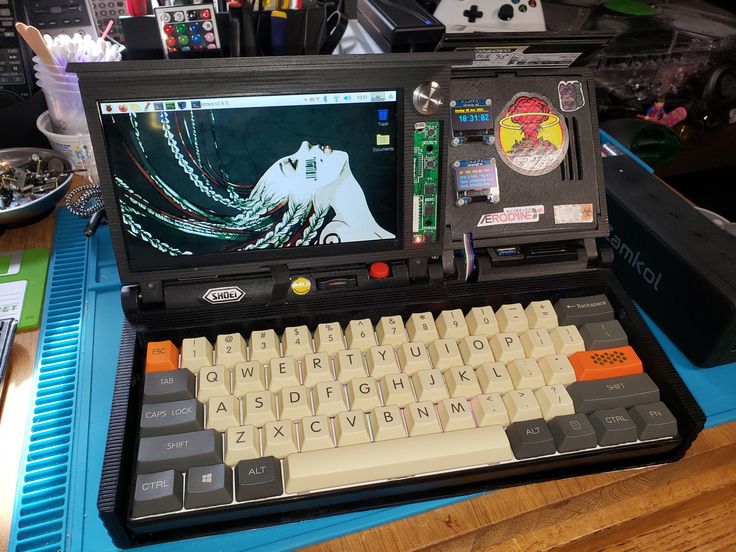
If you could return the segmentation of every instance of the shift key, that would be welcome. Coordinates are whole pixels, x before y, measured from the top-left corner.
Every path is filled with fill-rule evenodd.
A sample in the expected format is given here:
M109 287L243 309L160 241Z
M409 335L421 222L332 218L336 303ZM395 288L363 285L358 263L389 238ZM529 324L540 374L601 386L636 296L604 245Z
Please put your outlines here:
M222 463L222 456L221 437L214 429L190 432L161 436L140 438L137 471L141 473L154 472L172 469L183 472L187 471L190 467Z
M658 402L660 397L659 389L647 373L634 374L636 375L623 376L612 378L573 382L567 388L568 393L573 400L575 412L590 413L594 411L621 407L626 408L642 404Z

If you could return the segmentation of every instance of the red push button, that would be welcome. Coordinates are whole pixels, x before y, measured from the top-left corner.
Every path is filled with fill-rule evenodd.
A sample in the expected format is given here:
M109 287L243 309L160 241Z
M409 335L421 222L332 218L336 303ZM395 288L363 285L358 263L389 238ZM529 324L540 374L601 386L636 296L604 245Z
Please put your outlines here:
M378 279L384 279L388 277L390 273L390 269L388 264L384 262L375 262L370 265L369 274L371 278Z

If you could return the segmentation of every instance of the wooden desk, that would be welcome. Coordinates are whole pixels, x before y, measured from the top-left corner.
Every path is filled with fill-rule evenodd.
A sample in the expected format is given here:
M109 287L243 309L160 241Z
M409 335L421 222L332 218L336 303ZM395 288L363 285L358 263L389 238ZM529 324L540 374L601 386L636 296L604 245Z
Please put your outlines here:
M638 470L596 475L513 488L318 545L309 551L441 549L445 551L490 550L545 550L555 548L576 550L681 550L695 548L702 550L736 550L736 422L702 432L685 458L678 463ZM5 400L0 420L0 551L7 548L15 489L28 407L31 397L31 383L38 332L25 332L17 335L5 392ZM6 232L0 239L3 250L50 246L54 219L49 218L30 227Z

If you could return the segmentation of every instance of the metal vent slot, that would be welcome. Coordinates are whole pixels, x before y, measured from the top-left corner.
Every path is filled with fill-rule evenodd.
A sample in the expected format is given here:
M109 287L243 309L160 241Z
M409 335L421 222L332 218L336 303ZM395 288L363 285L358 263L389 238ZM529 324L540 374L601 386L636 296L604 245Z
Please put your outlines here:
M584 179L583 171L583 165L580 144L579 127L577 118L573 116L572 120L573 124L573 132L572 137L574 141L576 163L578 178L580 180Z

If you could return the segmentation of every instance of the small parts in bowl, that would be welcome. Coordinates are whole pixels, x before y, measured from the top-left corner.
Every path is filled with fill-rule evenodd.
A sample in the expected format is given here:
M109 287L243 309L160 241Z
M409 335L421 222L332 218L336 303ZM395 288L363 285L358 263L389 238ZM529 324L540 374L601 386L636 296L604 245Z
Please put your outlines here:
M40 155L33 153L25 163L12 163L6 160L0 160L0 210L12 208L34 200L64 184L70 176L70 172L60 158L54 156L45 161Z

